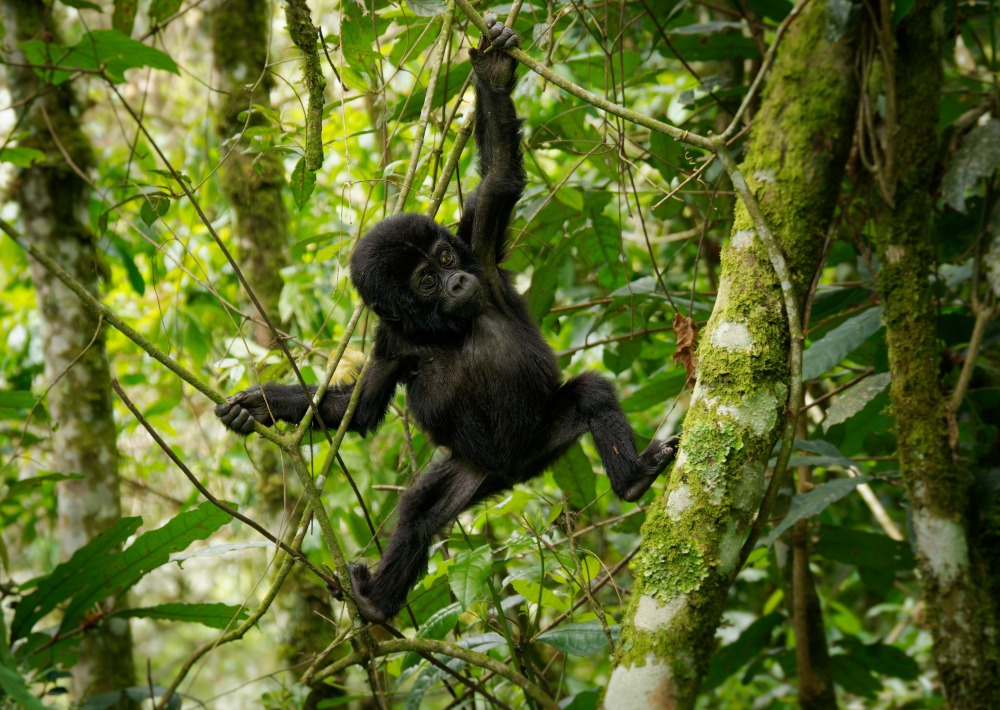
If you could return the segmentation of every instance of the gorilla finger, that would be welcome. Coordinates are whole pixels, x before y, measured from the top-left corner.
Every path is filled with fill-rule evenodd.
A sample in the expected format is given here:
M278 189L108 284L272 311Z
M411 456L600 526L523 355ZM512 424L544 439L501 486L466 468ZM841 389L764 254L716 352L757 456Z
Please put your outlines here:
M229 409L219 416L224 425L229 428L232 428L234 421L243 409L243 408L238 405L231 405Z
M241 408L238 414L234 419L231 425L232 428L242 433L248 433L253 430L252 422L252 418L248 410Z
M220 418L224 418L227 413L229 412L232 407L232 403L228 400L222 403L215 406L214 411L215 415Z
M517 36L508 28L504 26L499 26L503 29L493 37L492 42L493 47L497 49L505 49L516 45L518 41ZM491 29L491 35L493 35L493 31Z
M502 49L512 49L520 46L520 42L518 34L511 33L511 35L506 41L503 45Z
M497 22L497 17L495 13L491 12L486 12L483 16L484 22L488 28L492 28Z

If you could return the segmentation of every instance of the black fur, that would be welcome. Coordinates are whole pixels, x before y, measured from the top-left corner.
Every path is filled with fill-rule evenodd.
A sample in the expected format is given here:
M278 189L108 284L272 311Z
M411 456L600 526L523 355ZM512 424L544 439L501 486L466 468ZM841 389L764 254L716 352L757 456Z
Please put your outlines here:
M640 456L611 382L589 372L563 383L554 354L531 318L526 303L502 268L508 223L526 182L520 145L520 125L510 95L515 83L515 62L501 50L516 45L517 37L497 22L471 57L478 80L476 96L476 130L481 182L468 201L456 235L427 217L414 214L395 215L379 223L359 241L351 258L351 278L363 301L381 317L358 407L348 428L363 435L380 426L399 382L406 384L413 417L434 442L451 453L435 462L400 499L398 524L374 573L362 564L352 565L352 580L361 612L371 621L382 621L396 615L425 566L433 535L461 512L477 502L538 475L584 433L591 432L615 494L632 502L641 497L674 456L675 441L653 441ZM244 434L253 430L252 418L268 426L276 420L299 422L308 409L308 396L299 385L268 384L239 393L215 410L226 426ZM325 426L338 427L354 387L331 388L318 407Z

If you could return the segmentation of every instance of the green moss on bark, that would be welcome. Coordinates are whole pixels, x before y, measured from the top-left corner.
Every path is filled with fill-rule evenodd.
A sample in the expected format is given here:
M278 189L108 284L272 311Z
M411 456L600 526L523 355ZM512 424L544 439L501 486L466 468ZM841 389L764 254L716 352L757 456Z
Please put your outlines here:
M243 134L247 128L266 124L266 117L252 109L256 105L268 110L271 105L269 93L274 83L266 67L270 20L270 5L252 0L228 0L219 5L213 17L212 34L215 62L223 97L218 108L218 133L222 141L221 185L228 199L233 215L232 224L238 247L238 259L245 276L272 320L277 321L280 294L283 286L281 271L287 264L287 211L283 202L284 168L278 152L257 152ZM266 347L273 336L266 325L259 322L254 331L255 340Z
M623 641L616 654L612 684L641 683L638 695L661 707L692 707L715 644L715 632L728 589L735 576L740 550L763 494L765 465L782 426L789 388L789 336L780 287L767 254L743 205L737 207L731 244L723 250L720 287L716 305L698 347L698 384L685 422L681 453L674 467L667 493L653 504L643 528L643 549L637 559L635 588L623 626ZM856 103L849 34L833 45L826 40L825 2L811 3L785 36L754 124L743 171L790 266L796 290L801 299L815 271L837 195L853 123ZM619 707L611 692L605 700L606 707Z
M943 4L927 0L916 3L897 29L896 67L899 126L893 135L894 205L885 204L877 216L880 271L878 285L882 300L892 378L891 395L896 422L900 468L911 502L915 543L929 625L934 641L935 660L951 708L993 708L1000 693L1000 650L997 645L997 602L987 581L978 575L970 555L967 518L969 471L951 457L947 436L946 403L939 378L936 311L929 279L934 262L930 227L933 220L933 182L938 145L936 132L942 79Z

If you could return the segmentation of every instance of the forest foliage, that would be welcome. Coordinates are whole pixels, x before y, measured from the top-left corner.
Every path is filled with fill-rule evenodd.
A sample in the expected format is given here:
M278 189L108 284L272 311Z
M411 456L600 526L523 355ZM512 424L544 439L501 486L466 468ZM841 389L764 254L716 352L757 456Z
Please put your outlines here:
M150 3L61 1L51 6L63 36L19 42L18 47L45 85L72 84L82 107L78 121L93 150L87 220L99 252L103 304L150 344L204 384L201 392L109 325L106 344L115 380L123 517L67 559L60 557L56 496L73 471L54 470L39 313L23 247L0 238L0 631L0 696L33 708L60 703L83 636L116 619L131 619L141 676L129 693L137 700L180 685L166 705L301 707L318 685L334 690L321 708L377 695L393 707L450 707L484 690L481 702L519 707L531 693L486 662L511 668L563 708L595 708L608 681L647 506L666 486L666 477L637 505L614 499L588 437L540 479L467 512L435 547L429 569L394 626L419 644L352 666L351 622L332 600L322 615L322 638L293 638L276 573L287 560L267 539L205 498L148 432L152 429L212 496L288 542L305 500L293 463L223 430L205 392L229 394L259 381L295 379L286 354L255 341L252 308L222 245L242 257L219 167L237 151L260 177L273 159L284 173L288 242L279 245L280 292L271 315L306 382L323 382L330 355L350 336L337 378L355 377L376 321L365 313L349 333L358 305L346 268L354 240L401 204L454 226L477 179L465 117L473 103L467 50L481 34L452 1L308 3L319 37L313 66L327 81L319 96L277 2L265 36L270 101L246 100L240 135L218 137L220 103L209 27L215 3L154 0ZM887 97L879 89L879 46L869 38L863 79L869 84L807 315L802 373L807 405L790 465L815 477L809 490L783 492L772 522L729 591L716 651L702 683L703 708L790 707L798 703L789 562L790 527L805 519L837 693L851 707L943 707L896 453L873 216L880 195L869 171L879 160ZM523 119L528 188L515 213L508 262L567 377L593 368L614 379L625 411L643 439L679 433L692 394L695 333L712 312L737 198L723 166L708 153L604 111L521 66L514 101ZM989 519L1000 485L997 427L1000 417L995 302L1000 289L1000 104L996 6L985 0L942 6L947 39L934 186L933 277L942 388L968 392L949 420L951 452L972 483L970 520ZM709 3L642 0L612 4L565 1L520 5L514 25L525 53L569 82L638 113L703 136L721 133L749 93L749 123L757 105L750 88L794 7L784 0ZM319 434L302 450L346 558L376 560L401 491L434 455L434 448L408 419L402 390L378 433L344 438L337 467L320 475L328 444ZM6 191L23 169L45 165L0 87L0 184ZM828 2L828 33L857 32L858 16L889 4ZM330 574L338 563L316 523L306 530L300 549L319 573ZM25 229L5 192L0 218ZM890 23L903 22L913 2L894 4ZM279 645L296 648L297 663L278 653ZM738 155L746 132L742 123L731 149ZM12 37L4 37L4 62L12 61Z

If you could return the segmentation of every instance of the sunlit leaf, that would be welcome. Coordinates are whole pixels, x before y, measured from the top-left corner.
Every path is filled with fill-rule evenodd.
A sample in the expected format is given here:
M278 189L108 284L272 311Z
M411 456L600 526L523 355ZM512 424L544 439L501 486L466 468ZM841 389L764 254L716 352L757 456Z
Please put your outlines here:
M478 548L459 553L449 571L449 586L457 598L463 610L468 608L472 604L482 598L486 584L492 569L492 551L489 545L484 545Z

